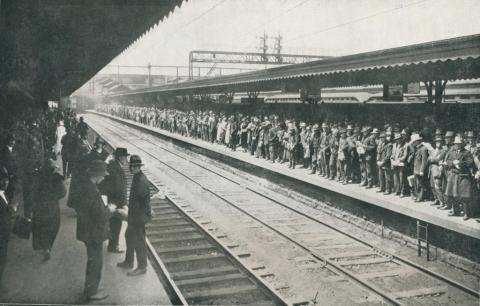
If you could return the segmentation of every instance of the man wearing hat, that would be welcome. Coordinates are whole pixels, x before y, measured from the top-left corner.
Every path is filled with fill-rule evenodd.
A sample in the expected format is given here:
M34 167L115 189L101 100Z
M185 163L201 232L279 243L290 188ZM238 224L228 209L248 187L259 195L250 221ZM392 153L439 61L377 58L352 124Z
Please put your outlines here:
M131 155L130 160L130 171L133 175L129 199L128 226L125 234L126 238L127 247L125 260L117 265L124 268L133 268L134 258L135 253L137 260L137 269L128 272L128 276L136 276L146 273L147 263L147 253L145 233L145 225L152 219L152 213L150 203L150 192L148 179L144 174L141 169L143 165L141 158L137 155Z
M75 208L77 213L77 240L81 241L85 244L87 252L87 264L84 295L87 300L104 300L109 295L98 289L101 278L103 259L103 243L108 237L108 209L101 196L98 186L103 180L108 173L106 169L106 163L100 160L94 160L89 165L86 171L86 176L81 177L79 183L78 191L82 196L78 198L78 204Z
M472 131L467 131L466 134L465 139L466 137L466 142L465 149L471 152L473 155L476 149L475 138L474 132Z
M379 181L380 188L378 192L383 192L387 195L391 194L393 186L392 181L391 160L393 145L391 142L391 131L380 134L380 141L378 146L377 161Z
M377 134L370 134L371 128L367 126L364 130L364 138L362 142L362 146L365 152L364 154L363 165L364 172L363 176L364 180L362 183L362 186L366 186L366 188L373 188L374 182L374 177L375 163L377 146L376 141Z
M444 146L446 153L444 159L440 162L442 175L441 176L442 196L443 200L441 205L436 208L443 210L448 210L452 208L451 198L446 195L446 189L449 172L447 165L447 157L448 153L453 147L453 143L454 131L446 131L444 141Z
M127 180L123 169L128 163L127 156L128 158L128 152L126 148L117 147L113 153L114 159L109 162L107 166L107 170L109 174L101 184L101 191L108 196L109 203L115 205L117 210L122 209L127 205ZM109 221L110 229L110 236L107 251L114 253L122 253L123 251L119 249L119 236L122 224L122 217L118 211L113 214Z
M465 150L463 140L460 136L456 136L454 140L454 147L446 154L446 166L448 174L446 190L445 193L452 205L452 210L449 214L449 216L458 216L462 209L464 213L464 220L469 219L473 214L474 205L473 200L474 199L472 171L474 168L474 160L472 155L469 151Z
M434 138L435 148L434 150L428 158L429 166L429 177L431 189L435 199L432 205L443 205L442 182L442 177L441 164L444 159L447 152L446 148L443 145L443 138L441 133L436 133Z
M13 217L16 207L11 205L7 196L5 193L8 187L9 183L9 174L6 168L0 165L0 284L1 286L3 272L5 268L6 264L8 247L9 238L13 222Z
M312 169L311 174L315 174L318 166L318 162L317 161L319 156L320 140L319 125L315 124L312 129L312 135L309 140L309 148L310 146L312 152L311 157Z
M327 122L323 122L322 125L322 130L323 130L320 136L320 152L318 164L319 164L319 175L323 176L328 178L330 175L329 167L330 153L330 149L331 135L329 127L326 123Z
M415 202L423 202L426 198L427 189L428 152L427 148L422 144L423 137L419 134L413 133L411 137L411 145L414 146L414 151L413 172L415 180L414 186L415 192Z

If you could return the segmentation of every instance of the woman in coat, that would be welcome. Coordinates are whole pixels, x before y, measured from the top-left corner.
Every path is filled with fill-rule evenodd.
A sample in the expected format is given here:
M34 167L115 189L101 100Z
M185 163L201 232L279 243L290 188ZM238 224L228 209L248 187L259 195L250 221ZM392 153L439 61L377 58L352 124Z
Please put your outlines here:
M50 259L50 252L57 235L60 225L60 215L59 200L63 198L66 194L66 188L63 182L63 177L54 171L58 168L53 160L49 159L42 168L39 174L36 193L35 197L36 201L33 210L32 229L33 241L33 250L42 250L45 261Z

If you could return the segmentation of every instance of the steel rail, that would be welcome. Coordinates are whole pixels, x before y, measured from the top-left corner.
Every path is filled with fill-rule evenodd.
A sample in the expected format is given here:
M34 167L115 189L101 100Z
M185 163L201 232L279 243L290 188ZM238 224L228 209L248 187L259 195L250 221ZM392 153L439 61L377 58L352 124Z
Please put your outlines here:
M198 222L193 218L191 218L187 212L171 198L167 196L168 200L191 222L197 226L201 231L219 246L224 252L228 254L238 267L265 293L268 296L272 297L276 305L292 306L292 303L288 302L277 293L276 290L259 277L257 277L253 271L242 264L240 258L226 247L215 237ZM171 291L172 296L171 300L174 305L189 305L180 290L176 285L166 267L147 238L147 246L151 255L160 269L163 275L159 276L161 280L164 280L169 292ZM191 180L191 179L159 159L155 156L138 146L130 142L130 143L156 160ZM111 129L104 127L112 133L118 135L127 141L126 138ZM150 183L158 190L160 189L155 183L149 180ZM113 148L114 146L102 136L106 143ZM98 131L94 131L99 135L101 135ZM196 182L193 179L192 182Z
M472 288L466 286L450 278L420 265L406 258L391 253L382 249L377 248L372 244L344 231L319 220L301 211L268 196L249 187L246 187L236 181L217 172L194 161L188 159L178 154L156 144L151 142L157 147L192 163L231 182L243 187L248 190L277 204L305 217L310 220L316 222L325 226L362 244L375 250L424 273L429 276L436 278L468 294L477 298L480 298L480 293ZM155 131L123 121L118 121L120 122L134 127L135 128L140 128L145 130L151 134L155 134ZM161 135L167 137L167 135Z

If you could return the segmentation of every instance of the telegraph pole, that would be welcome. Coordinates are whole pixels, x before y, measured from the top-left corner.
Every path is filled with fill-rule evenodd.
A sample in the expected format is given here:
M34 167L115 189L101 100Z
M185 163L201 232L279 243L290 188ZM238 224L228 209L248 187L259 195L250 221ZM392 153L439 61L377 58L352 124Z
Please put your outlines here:
M265 32L264 32L263 36L258 37L260 40L260 44L259 48L262 52L263 54L262 58L263 56L264 61L268 61L267 53L268 49L268 47L267 43L268 37Z
M275 42L274 47L274 48L276 55L277 62L281 63L282 61L283 63L282 55L281 57L281 52L283 47L281 42L282 42L283 37L282 37L279 32L278 36L274 37Z

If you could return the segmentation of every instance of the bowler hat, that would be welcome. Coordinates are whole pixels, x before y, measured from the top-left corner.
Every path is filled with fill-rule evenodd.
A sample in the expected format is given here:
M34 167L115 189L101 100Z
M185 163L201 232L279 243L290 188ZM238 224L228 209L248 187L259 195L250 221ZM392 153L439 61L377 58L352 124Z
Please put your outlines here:
M140 156L136 155L131 155L129 161L130 165L138 165L142 166L143 164L142 160L141 160Z
M99 144L103 144L104 146L105 142L102 138L98 137L97 136L95 143L94 143L95 145Z
M117 147L113 153L114 156L118 157L123 156L127 156L129 155L127 150L126 148L118 147Z
M104 162L100 160L95 160L91 161L88 168L87 169L87 173L91 176L104 176L108 175L107 168L107 164Z
M10 178L9 177L9 176L8 172L6 168L2 166L0 166L0 179Z

